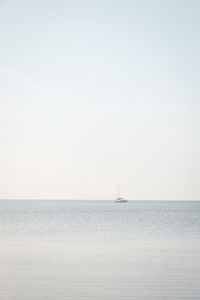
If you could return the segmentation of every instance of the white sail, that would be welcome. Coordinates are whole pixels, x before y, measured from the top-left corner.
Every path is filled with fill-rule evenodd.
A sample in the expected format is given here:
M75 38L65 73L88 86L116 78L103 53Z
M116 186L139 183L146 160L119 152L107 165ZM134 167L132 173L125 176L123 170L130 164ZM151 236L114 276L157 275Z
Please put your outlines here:
M124 203L129 202L121 196L120 187L120 183L118 183L118 190L117 197L114 202L117 203Z

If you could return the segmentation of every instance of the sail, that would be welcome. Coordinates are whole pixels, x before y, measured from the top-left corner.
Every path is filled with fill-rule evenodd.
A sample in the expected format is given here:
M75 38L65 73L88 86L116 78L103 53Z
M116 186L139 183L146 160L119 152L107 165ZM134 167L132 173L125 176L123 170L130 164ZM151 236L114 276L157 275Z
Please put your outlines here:
M117 197L114 202L119 203L124 203L128 201L122 197L121 194L120 187L120 183L118 183L117 188Z

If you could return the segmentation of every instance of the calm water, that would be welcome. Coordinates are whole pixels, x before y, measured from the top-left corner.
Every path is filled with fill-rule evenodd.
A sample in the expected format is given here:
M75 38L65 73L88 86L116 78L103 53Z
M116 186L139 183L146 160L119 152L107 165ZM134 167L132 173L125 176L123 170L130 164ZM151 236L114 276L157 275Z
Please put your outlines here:
M0 299L5 300L121 300L131 299L154 300L176 299L185 300L200 299L200 202L185 202L131 201L126 204L118 204L108 201L28 201L0 201Z

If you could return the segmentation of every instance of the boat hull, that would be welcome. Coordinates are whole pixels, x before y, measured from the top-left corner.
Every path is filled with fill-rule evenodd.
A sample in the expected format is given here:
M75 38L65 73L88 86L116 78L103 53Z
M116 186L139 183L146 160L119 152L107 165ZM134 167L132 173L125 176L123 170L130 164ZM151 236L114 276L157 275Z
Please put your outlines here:
M127 203L128 201L128 200L121 198L117 198L117 200L116 198L114 202L117 203Z

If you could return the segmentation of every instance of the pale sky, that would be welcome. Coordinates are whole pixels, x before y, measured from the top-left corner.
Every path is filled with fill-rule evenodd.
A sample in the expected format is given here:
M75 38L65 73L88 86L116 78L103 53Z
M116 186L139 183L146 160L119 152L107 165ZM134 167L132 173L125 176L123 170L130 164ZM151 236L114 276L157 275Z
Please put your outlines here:
M121 190L124 197L131 200L149 199L162 200L200 200L200 194L200 64L200 0L100 0L72 0L37 0L33 1L21 0L0 0L0 199L115 199L117 182L121 182Z

